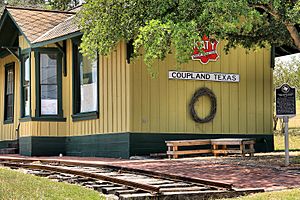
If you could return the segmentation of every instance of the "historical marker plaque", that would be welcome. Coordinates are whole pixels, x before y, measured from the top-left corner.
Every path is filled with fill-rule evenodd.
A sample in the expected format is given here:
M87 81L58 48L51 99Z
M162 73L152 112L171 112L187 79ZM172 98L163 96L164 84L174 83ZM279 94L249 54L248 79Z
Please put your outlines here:
M296 92L295 88L291 87L287 84L283 84L281 87L276 89L276 113L277 117L292 117L296 115Z

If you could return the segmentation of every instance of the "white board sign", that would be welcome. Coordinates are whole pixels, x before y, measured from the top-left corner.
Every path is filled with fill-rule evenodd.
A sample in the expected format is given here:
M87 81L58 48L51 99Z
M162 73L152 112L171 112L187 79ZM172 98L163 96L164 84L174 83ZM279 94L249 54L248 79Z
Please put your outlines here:
M169 71L169 79L189 80L195 80L208 81L227 82L239 82L240 80L240 75L238 74L219 73L199 72L191 72L173 71Z

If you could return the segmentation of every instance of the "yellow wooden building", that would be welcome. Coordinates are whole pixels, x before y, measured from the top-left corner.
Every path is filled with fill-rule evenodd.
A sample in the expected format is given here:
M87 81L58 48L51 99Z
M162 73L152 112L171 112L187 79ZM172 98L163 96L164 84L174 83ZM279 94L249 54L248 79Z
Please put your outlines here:
M217 45L218 58L214 61L204 64L194 59L178 68L174 56L170 55L164 60L154 64L154 68L158 73L156 80L150 77L142 58L129 62L130 45L123 41L107 56L98 56L98 59L90 60L82 56L78 49L80 42L81 34L75 23L75 16L77 9L68 12L50 11L26 8L6 7L0 21L0 149L19 145L20 155L54 155L87 156L129 157L136 155L147 155L166 151L165 140L180 139L223 138L229 137L256 138L256 151L273 151L272 116L273 93L272 82L272 49L262 49L254 52L239 48L232 50L227 55L223 50L223 42ZM210 114L212 103L207 96L202 96L191 105L193 95L199 88L207 88L216 100L215 113L208 122L199 123L191 116L191 107L200 120Z

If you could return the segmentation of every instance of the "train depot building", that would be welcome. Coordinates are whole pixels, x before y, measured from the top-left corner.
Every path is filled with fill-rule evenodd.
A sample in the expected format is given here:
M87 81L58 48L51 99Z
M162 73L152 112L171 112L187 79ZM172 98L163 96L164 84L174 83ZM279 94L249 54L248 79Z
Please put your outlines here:
M68 12L50 11L24 8L5 7L0 23L0 150L17 145L21 155L32 156L54 156L52 155L115 157L129 158L131 156L166 152L165 140L225 138L256 138L255 151L273 151L272 117L273 109L272 63L273 58L271 48L250 51L240 48L233 49L227 54L223 51L224 41L210 41L205 35L200 45L206 54L195 47L191 61L177 68L175 56L170 55L163 61L157 61L152 68L159 73L156 79L151 78L142 57L130 61L131 45L121 41L108 56L100 56L92 61L81 54L79 48L82 34L76 24L76 9Z

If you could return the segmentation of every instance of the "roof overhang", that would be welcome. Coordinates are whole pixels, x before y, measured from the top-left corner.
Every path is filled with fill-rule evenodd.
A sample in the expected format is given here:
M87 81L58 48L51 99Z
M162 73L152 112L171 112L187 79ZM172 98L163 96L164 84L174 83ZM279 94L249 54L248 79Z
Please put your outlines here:
M8 10L4 10L4 12L0 20L0 57L3 57L9 54L9 52L6 47L17 48L18 48L18 37L21 33L19 29L7 11Z
M296 47L290 46L278 46L280 47L276 47L275 50L275 57L279 57L283 56L290 55L298 53L300 53L300 52Z
M35 43L32 44L32 48L35 48L42 47L48 44L51 44L63 41L69 39L80 36L83 34L79 31L78 31L76 32L75 32L59 37L49 40L41 42Z

